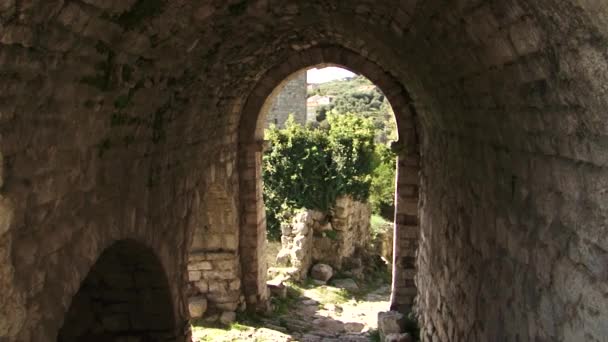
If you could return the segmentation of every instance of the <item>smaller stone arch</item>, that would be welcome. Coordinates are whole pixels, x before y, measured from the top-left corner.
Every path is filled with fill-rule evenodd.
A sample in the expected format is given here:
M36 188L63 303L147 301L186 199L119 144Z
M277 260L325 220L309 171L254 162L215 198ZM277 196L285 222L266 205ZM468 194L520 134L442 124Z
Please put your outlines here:
M233 314L242 302L241 289L238 228L238 218L235 201L221 185L214 183L206 188L202 197L193 233L188 262L188 275L189 285L188 290L190 318L200 318L204 316L210 319Z
M88 341L124 341L128 340L147 341L180 341L176 328L171 293L165 271L153 250L134 240L123 240L114 243L102 253L87 275L79 290L73 298L57 338L57 342Z
M341 46L319 46L295 52L263 74L240 109L239 136L239 166L241 225L241 237L244 242L241 253L247 262L243 263L243 282L248 304L263 307L267 294L266 281L266 265L262 262L265 245L266 223L262 191L262 157L264 148L263 131L265 124L264 112L268 105L268 98L280 90L281 86L297 72L311 67L338 66L365 76L382 90L394 110L399 139L392 147L398 156L394 224L393 269L391 301L391 308L404 312L410 312L418 291L415 283L416 267L415 263L419 240L419 220L418 216L420 155L417 113L409 93L400 82L378 64L362 55Z

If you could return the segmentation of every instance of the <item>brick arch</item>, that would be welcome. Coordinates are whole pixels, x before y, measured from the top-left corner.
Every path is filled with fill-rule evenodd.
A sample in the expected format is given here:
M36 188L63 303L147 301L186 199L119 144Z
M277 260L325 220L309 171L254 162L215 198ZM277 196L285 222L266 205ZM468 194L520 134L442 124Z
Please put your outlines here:
M261 162L264 145L263 132L265 125L264 109L269 103L268 99L297 73L308 68L322 66L339 66L365 76L382 90L394 110L399 139L393 146L398 155L394 242L393 278L391 301L391 308L406 312L411 310L417 292L414 280L415 272L415 258L418 242L418 201L419 187L418 174L420 167L416 111L408 91L392 75L377 64L348 49L334 46L312 48L294 53L282 63L269 70L256 85L242 108L239 129L239 154L241 229L241 251L243 263L244 290L249 304L258 305L266 300L266 267L263 263L266 238L266 227L262 188Z

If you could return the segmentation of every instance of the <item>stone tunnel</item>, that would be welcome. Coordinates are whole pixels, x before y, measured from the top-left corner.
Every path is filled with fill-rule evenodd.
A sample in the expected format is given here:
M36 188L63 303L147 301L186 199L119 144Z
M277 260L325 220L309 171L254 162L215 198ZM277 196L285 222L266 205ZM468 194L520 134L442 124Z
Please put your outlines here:
M250 311L262 306L267 297L264 266L265 222L261 189L262 107L276 87L298 71L317 65L338 65L364 75L381 88L393 106L398 126L398 175L392 308L417 313L425 341L605 341L608 337L608 86L608 2L597 0L316 0L300 1L288 0L0 0L0 341L110 341L133 337L141 340L185 341L189 339L187 288L191 245L234 255L241 294ZM230 230L204 230L201 221L220 222L212 216L230 210Z

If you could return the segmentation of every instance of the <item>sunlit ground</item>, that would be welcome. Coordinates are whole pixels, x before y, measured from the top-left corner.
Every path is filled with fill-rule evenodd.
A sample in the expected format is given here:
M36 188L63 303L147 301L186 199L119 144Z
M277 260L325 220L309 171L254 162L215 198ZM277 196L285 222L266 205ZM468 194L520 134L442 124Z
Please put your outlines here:
M360 283L361 291L355 294L331 285L316 286L309 282L302 284L288 284L288 294L286 299L273 299L273 312L265 317L240 314L236 322L228 327L216 327L205 326L203 322L196 322L193 326L193 341L321 341L325 339L347 339L351 341L378 341L377 330L377 313L389 309L390 286L386 277L376 277L373 281L366 283Z

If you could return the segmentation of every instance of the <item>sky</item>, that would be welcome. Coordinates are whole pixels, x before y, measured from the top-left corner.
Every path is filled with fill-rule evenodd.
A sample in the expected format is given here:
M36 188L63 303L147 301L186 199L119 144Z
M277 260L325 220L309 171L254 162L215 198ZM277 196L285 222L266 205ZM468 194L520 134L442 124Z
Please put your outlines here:
M335 67L325 67L327 68L318 69L314 68L307 71L307 83L323 83L331 81L337 79L342 79L342 78L355 76L355 74L347 70L341 68Z

